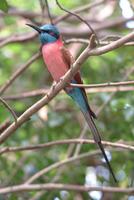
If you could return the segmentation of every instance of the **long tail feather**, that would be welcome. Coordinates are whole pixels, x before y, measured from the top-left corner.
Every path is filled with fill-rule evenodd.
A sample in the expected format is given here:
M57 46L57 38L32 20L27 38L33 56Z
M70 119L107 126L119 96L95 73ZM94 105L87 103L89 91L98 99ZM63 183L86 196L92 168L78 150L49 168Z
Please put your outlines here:
M111 172L111 176L112 175L115 182L117 182L117 181L111 166L106 154L102 144L101 141L101 137L98 130L97 129L97 128L92 118L88 112L84 113L86 112L83 112L85 118L89 126L94 137L95 142L97 143L103 155L108 167L110 172Z
M94 139L96 143L99 147L104 157L110 172L111 172L112 175L115 181L116 182L117 182L116 178L114 174L111 166L108 159L103 147L102 143L101 142L101 137L93 120L93 118L95 118L96 117L92 110L90 108L87 101L87 97L84 95L86 95L85 93L83 94L82 90L79 88L74 88L70 90L71 89L66 88L65 91L69 94L67 95L71 96L80 108L89 126L94 137Z

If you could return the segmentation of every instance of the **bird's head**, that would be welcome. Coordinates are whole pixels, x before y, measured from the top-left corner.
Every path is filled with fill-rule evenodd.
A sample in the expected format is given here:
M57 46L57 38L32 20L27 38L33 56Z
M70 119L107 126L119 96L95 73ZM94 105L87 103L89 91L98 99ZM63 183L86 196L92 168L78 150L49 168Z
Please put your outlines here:
M49 24L44 25L40 27L33 25L29 24L25 24L31 27L36 30L39 34L39 36L40 40L43 45L45 44L52 43L59 39L60 35L60 34L56 26Z

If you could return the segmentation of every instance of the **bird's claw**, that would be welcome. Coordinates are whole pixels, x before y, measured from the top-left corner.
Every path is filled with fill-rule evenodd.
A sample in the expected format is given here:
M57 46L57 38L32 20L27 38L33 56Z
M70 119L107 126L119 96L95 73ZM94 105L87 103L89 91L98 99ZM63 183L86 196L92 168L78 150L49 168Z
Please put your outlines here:
M61 83L64 79L62 76L60 79L60 81Z
M54 90L57 83L54 81L52 85L52 90Z
M48 99L49 101L49 94L47 92L46 96Z

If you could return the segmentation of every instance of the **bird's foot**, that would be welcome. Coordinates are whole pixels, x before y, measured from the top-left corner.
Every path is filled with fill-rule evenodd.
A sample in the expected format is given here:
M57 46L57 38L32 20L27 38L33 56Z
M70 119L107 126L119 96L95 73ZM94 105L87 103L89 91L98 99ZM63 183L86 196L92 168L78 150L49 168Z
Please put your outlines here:
M53 90L54 90L57 83L54 81L51 87L52 89Z
M61 77L59 81L59 83L60 83L64 82L64 77ZM65 83L65 86L63 87L65 87L70 83L67 83L69 82Z
M62 82L64 79L62 76L59 81L60 82Z
M96 35L94 34L92 34L89 40L89 43L88 48L91 49L95 48L97 46L96 41ZM97 40L98 40L98 39L97 38Z
M49 95L50 94L46 93L46 96L49 101Z

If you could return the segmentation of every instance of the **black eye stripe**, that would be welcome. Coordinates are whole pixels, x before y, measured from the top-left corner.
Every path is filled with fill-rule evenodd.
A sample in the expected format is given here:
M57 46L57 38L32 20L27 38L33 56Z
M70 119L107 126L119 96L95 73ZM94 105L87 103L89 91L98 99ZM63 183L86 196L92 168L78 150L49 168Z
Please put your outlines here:
M59 37L59 35L58 35L54 32L50 30L42 30L43 33L47 33L58 39Z
M42 30L42 32L47 33L53 32L49 30Z
M49 30L47 30L43 32L49 33L52 31Z

